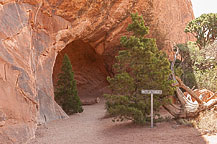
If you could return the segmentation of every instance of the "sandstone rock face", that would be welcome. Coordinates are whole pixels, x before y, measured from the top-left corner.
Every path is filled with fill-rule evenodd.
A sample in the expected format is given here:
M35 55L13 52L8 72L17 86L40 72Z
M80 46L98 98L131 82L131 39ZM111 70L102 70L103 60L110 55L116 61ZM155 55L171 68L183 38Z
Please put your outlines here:
M77 82L79 95L82 99L100 96L106 91L108 91L106 77L113 74L111 66L114 61L114 57L120 48L119 41L121 35L128 34L125 30L130 20L129 16L131 12L137 12L143 15L147 24L150 28L150 33L149 37L156 37L159 48L165 51L172 58L172 44L185 42L193 38L183 32L185 26L193 17L191 2L188 0L101 0L92 1L88 0L49 0L44 1L32 0L0 0L0 101L0 143L23 143L34 137L34 133L38 124L51 120L68 117L54 101L53 86L53 80L55 84L61 63L62 56L67 53L70 57Z

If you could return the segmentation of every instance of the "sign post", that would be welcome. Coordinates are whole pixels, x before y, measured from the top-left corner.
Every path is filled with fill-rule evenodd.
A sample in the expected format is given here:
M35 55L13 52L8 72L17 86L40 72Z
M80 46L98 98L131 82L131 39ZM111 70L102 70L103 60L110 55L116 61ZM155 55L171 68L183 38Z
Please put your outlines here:
M151 128L153 128L153 94L162 94L162 90L142 90L141 93L144 94L151 94Z

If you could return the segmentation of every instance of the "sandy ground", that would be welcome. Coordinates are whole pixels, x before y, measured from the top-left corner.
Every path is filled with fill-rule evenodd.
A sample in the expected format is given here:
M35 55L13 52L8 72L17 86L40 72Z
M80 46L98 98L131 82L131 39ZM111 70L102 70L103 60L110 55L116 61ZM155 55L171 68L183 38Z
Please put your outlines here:
M104 118L105 114L104 103L88 106L84 106L84 113L72 115L69 119L52 121L44 126L39 127L36 132L36 138L30 141L29 144L203 144L208 143L206 139L211 139L210 144L217 144L217 136L203 136L195 129L191 127L181 125L177 125L175 121L157 123L154 128L150 128L150 126L140 127L142 126L136 126L130 122L114 123L111 120L111 118Z

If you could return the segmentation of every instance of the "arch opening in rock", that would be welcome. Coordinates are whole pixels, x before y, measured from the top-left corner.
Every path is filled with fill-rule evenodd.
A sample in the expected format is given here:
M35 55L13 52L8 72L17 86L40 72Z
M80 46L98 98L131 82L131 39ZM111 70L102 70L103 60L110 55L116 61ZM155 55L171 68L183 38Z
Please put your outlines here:
M103 93L107 90L106 85L107 87L108 83L106 79L108 75L108 73L106 69L104 61L103 56L96 53L94 48L88 43L85 42L81 40L77 40L70 43L61 51L58 54L54 65L52 79L53 77L54 90L58 79L58 73L60 73L61 69L62 61L65 53L69 56L74 74L74 77L77 83L77 86L78 94L82 101L90 101L97 98L98 97L102 97Z

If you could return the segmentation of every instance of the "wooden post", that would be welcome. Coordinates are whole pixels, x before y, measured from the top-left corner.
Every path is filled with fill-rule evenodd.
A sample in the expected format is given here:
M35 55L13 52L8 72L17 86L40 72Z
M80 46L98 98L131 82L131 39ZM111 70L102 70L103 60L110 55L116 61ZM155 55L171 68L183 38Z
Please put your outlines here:
M153 128L153 122L154 124L153 119L154 115L153 114L153 94L162 94L162 90L141 90L141 93L144 94L151 94L151 128Z
M153 128L153 93L151 93L151 128Z

